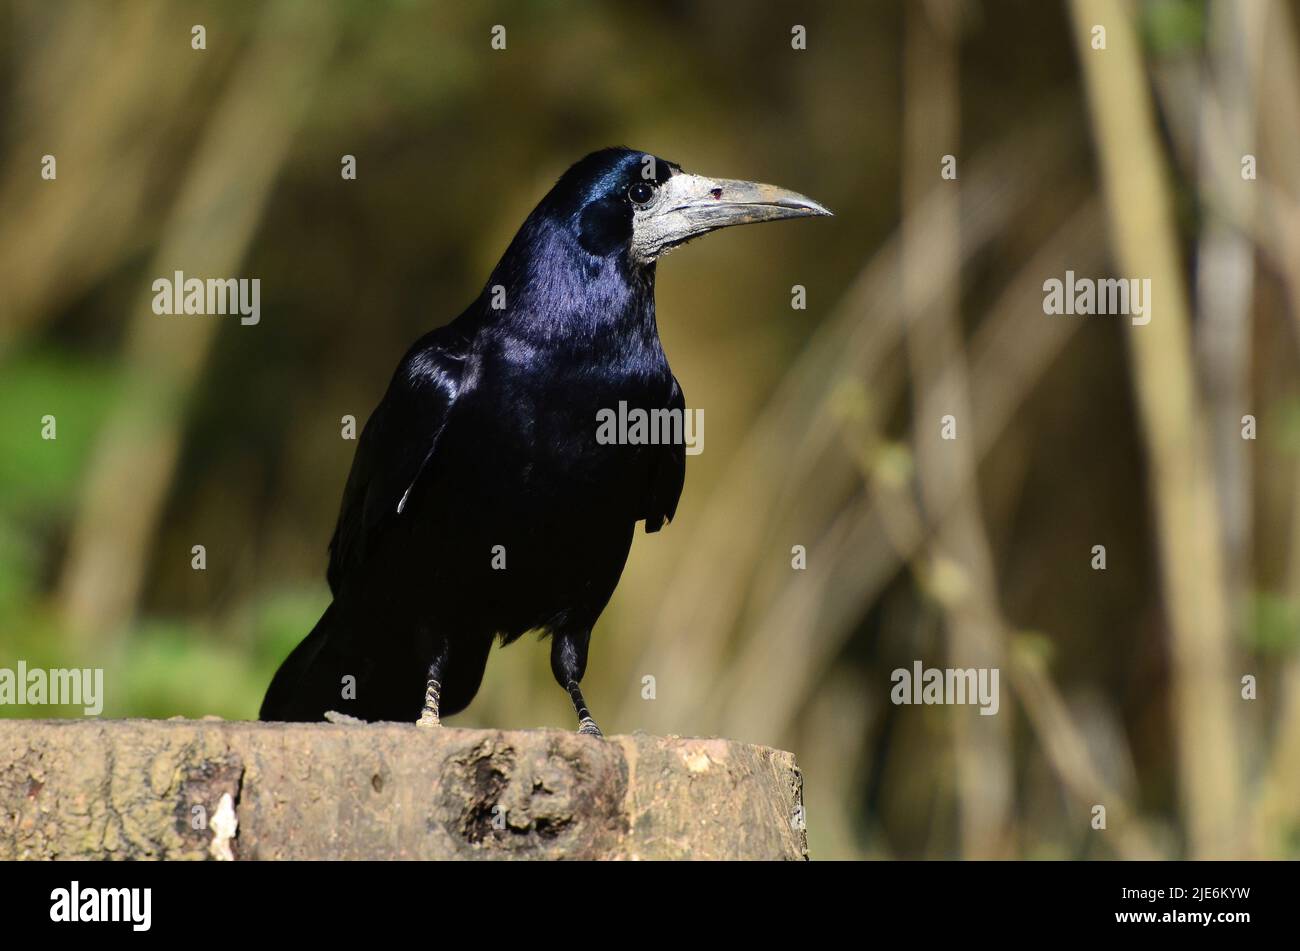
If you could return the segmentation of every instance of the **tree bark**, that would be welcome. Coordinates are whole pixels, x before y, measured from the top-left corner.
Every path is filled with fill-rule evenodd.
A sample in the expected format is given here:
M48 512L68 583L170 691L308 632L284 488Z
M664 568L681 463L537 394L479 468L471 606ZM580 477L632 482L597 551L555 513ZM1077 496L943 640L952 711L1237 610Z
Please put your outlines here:
M272 724L216 721L0 721L0 859L639 859L806 859L801 773L788 752L724 740L631 735L599 739L562 731L423 730L407 724Z

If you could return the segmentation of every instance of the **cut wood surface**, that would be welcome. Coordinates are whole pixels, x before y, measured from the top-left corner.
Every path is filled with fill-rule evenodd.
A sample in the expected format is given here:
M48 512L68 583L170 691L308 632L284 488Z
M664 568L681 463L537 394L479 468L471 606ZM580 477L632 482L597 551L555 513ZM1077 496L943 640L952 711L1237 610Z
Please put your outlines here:
M0 859L465 859L486 858L659 859L805 859L801 777L791 753L727 740L630 735L601 739L555 730L511 731L444 728L427 730L404 724L276 724L179 719L164 721L132 720L0 721Z

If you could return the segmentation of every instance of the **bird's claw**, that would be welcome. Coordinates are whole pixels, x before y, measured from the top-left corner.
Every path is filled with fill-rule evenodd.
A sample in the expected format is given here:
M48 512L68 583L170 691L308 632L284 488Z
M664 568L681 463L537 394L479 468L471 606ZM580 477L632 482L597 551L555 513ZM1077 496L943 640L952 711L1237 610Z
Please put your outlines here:
M416 722L416 726L422 728L431 729L441 727L440 719L429 711L426 710Z
M580 722L578 733L582 735L587 735L599 737L603 737L603 733L593 719L589 717L584 717Z

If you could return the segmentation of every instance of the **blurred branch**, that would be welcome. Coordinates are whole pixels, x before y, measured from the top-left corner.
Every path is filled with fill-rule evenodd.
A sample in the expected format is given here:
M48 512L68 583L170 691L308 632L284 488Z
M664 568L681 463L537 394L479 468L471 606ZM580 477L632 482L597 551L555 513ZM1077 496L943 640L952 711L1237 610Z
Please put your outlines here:
M5 288L4 320L0 322L0 357L32 328L139 250L154 165L169 141L156 127L159 116L176 116L187 96L222 66L222 60L196 59L186 40L187 29L163 2L81 6L76 14L47 24L46 41L23 50L29 56L15 98L12 149L0 183L0 287ZM58 162L58 179L39 182L40 157L52 153ZM23 12L25 30L38 33L38 23L51 12L32 8ZM140 127L154 125L153 135L139 135Z
M1238 633L1248 591L1251 529L1251 472L1246 442L1241 437L1241 417L1248 410L1250 308L1254 282L1253 213L1255 185L1241 177L1240 158L1254 149L1258 62L1265 6L1214 0L1210 7L1209 54L1200 79L1199 188L1207 217L1201 233L1196 277L1197 345L1207 403L1211 410L1210 434L1219 494L1219 511L1224 533L1226 578L1230 605L1229 622Z
M1107 843L1125 860L1152 860L1164 857L1154 844L1137 816L1135 804L1128 801L1119 790L1106 781L1088 744L1086 735L1072 720L1066 707L1038 656L1030 648L1022 647L1010 651L1009 670L1013 686L1039 739L1040 745L1066 790L1080 809L1076 814L1081 819L1094 804L1105 804L1107 811Z
M922 516L885 451L865 449L856 457L871 480L872 494L856 509L845 514L816 542L817 558L806 571L791 576L716 688L719 703L727 710L724 733L766 724L778 736L778 724L795 716L799 699L811 693L817 677L829 664L867 605L874 601L900 565L915 563L932 531L951 517L950 509L969 488L965 482L955 485L942 506ZM972 405L980 407L981 426L971 434L977 459L986 455L1013 420L1013 415L1077 329L1078 322L1044 319L1024 322L1025 304L1041 295L1041 276L1067 260L1083 268L1099 266L1102 229L1099 205L1090 202L1070 217L1024 266L990 308L971 344ZM1039 662L1024 652L1013 652L1008 667L1011 687L1020 698L1045 756L1073 800L1080 805L1107 804L1114 849L1126 858L1151 858L1160 854L1137 822L1135 808L1104 780L1085 736L1065 715L1065 705ZM790 636L793 629L805 631L801 638Z
M731 635L750 626L741 620L752 616L754 626L766 625L774 603L790 581L789 546L797 542L809 545L810 565L834 558L834 552L814 551L808 527L830 523L845 494L861 482L857 461L840 450L840 421L833 409L845 382L872 380L872 407L884 407L903 382L893 357L903 338L898 281L899 242L896 236L873 256L789 372L717 484L686 549L688 554L666 589L674 594L663 606L637 669L656 671L661 681L674 684L673 716L695 723L710 709L729 709L725 727L774 744L788 727L790 711L802 700L825 659L816 630L805 633L803 643L787 629L784 636L798 652L784 667L769 654L764 668L782 673L771 694L718 690L717 672L733 669ZM960 264L964 263L1033 200L1037 190L1058 188L1075 140L1069 126L1056 108L970 160L966 167L961 216ZM916 210L917 226L929 231L943 224L930 203ZM645 721L645 705L631 697L619 715ZM935 293L957 275L933 271L925 293ZM849 620L832 611L838 622L826 626L837 633ZM739 646L747 653L757 640L747 638ZM854 571L869 577L871 571L853 562ZM651 720L662 709L648 710Z
M1300 55L1296 26L1282 5L1267 5L1263 37L1263 53L1260 71L1260 98L1272 104L1269 122L1261 125L1261 179L1257 184L1264 189L1256 208L1259 224L1256 238L1283 283L1293 330L1293 341L1300 345ZM1252 825L1256 845L1270 858L1293 857L1296 831L1300 826L1300 704L1300 655L1293 651L1284 661L1276 683L1279 700L1275 713L1273 739L1253 804ZM1300 482L1295 481L1293 468L1290 489L1291 522L1287 586L1291 605L1300 604Z
M221 318L158 317L147 305L153 295L147 284L140 289L125 354L128 388L109 416L92 461L61 582L66 623L83 645L97 633L116 630L133 613L155 528L172 481L188 400L202 372ZM325 7L304 7L286 0L266 9L257 36L209 124L145 277L147 282L178 269L204 277L229 277L239 269L274 182L333 44L334 27ZM296 41L286 46L286 34Z
M1225 858L1240 854L1242 846L1234 677L1213 468L1201 424L1204 413L1193 384L1189 313L1179 261L1168 186L1131 8L1114 0L1072 0L1076 46L1087 86L1117 260L1127 275L1150 278L1155 302L1149 325L1127 328L1133 378L1149 457L1174 678L1173 714L1190 855L1200 858ZM1089 46L1093 26L1105 26L1108 48L1096 52Z
M922 504L928 513L947 512L947 517L935 521L929 554L931 576L949 578L949 584L933 586L948 617L949 663L956 668L1003 668L1006 651L992 556L979 507L973 433L979 424L972 410L960 322L959 183L939 178L943 155L960 155L956 49L951 4L912 5L905 12L901 253L902 307L913 400L912 437ZM1009 707L993 718L952 715L962 851L965 858L1005 858L1009 842L1007 826L1011 800L1010 723L1013 713ZM929 200L933 205L931 227L919 229L911 213ZM949 414L956 419L957 439L941 439L942 419ZM954 275L933 294L926 293L935 270Z

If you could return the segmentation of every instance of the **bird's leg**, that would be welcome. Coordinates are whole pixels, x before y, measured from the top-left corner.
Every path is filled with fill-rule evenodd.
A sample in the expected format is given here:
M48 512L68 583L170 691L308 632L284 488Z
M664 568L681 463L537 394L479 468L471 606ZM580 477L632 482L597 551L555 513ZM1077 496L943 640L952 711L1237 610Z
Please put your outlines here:
M423 710L415 725L426 728L432 728L441 726L439 714L443 676L448 654L446 639L440 639L438 648L428 668L426 689Z
M573 703L579 722L579 733L587 735L603 736L602 732L590 714L583 696L577 682L569 681L566 688Z
M441 684L437 678L431 675L428 680L423 709L416 725L420 727L436 727L441 726L439 711Z
M553 638L551 660L553 674L558 683L568 692L579 721L579 733L594 736L603 736L601 731L592 717L579 687L579 683L585 670L590 631L586 630L576 634L564 633L554 633Z

